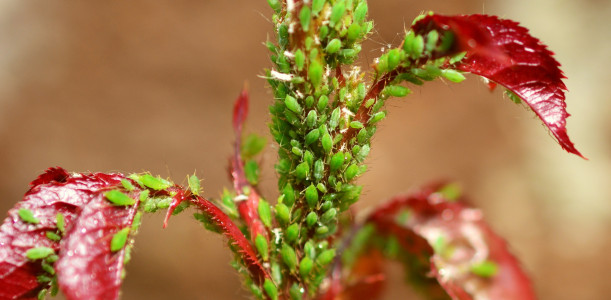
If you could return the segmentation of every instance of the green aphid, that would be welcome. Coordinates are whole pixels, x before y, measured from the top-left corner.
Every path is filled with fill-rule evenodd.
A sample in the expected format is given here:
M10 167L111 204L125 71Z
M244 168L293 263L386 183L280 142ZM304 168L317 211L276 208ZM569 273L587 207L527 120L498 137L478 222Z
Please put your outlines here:
M301 10L299 16L301 26L304 32L307 32L309 29L309 27L311 19L311 10L309 6L305 5L303 5Z
M312 184L311 184L306 188L305 193L305 198L307 203L310 208L314 208L318 202L319 197L317 188Z
M319 28L319 39L321 40L325 40L329 33L329 27L325 25L324 25Z
M302 109L301 105L298 102L296 98L292 97L291 95L287 95L284 102L287 108L291 111L297 114L301 114L302 110Z
M305 44L306 50L310 51L311 55L314 54L315 54L314 56L318 55L317 54L317 49L311 49L314 42L313 38L309 36L307 37L306 38L304 44ZM313 52L316 51L315 53Z
M328 154L329 153L330 153L333 147L333 141L331 135L327 132L325 132L322 137L321 142L324 152Z
M305 137L305 144L308 145L313 144L311 143L317 142L320 136L320 131L316 128L317 129L312 129Z
M315 233L319 238L325 236L330 231L328 226L324 225L323 225L316 228Z
M317 120L317 115L316 110L313 109L309 111L306 117L306 124L308 128L312 128L316 126Z
M313 60L310 64L308 71L308 73L309 79L313 86L316 87L321 83L323 76L323 67L319 61L317 60Z
M411 58L416 59L422 56L424 49L424 38L420 35L416 36L414 32L410 30L406 35L404 42L403 49Z
M324 174L324 162L320 159L318 159L314 164L313 173L313 177L318 181L319 181L323 178Z
M362 146L358 153L358 154L355 155L355 158L360 161L363 161L369 155L370 151L370 146L367 144L366 144Z
M250 289L251 294L255 296L255 299L260 299L260 300L264 299L265 295L264 296L263 292L259 286L259 285L252 282L252 279L248 278L245 285L247 285ZM242 267L238 267L238 271L242 270L240 268Z
M349 128L359 129L364 127L364 125L359 121L352 121L353 122L350 122L349 126L351 127Z
M37 278L37 282L42 283L46 283L51 282L52 278L46 275L38 275Z
M144 174L139 176L140 182L145 186L152 189L157 190L164 190L172 186L172 183L164 179L157 177L155 177L149 174Z
M303 150L299 149L301 148L296 147L292 147L290 151L298 157L302 157L303 155Z
M370 124L374 124L382 120L386 117L386 112L384 111L380 111L382 112L378 112L371 116L370 120L367 122Z
M403 97L408 95L412 91L408 88L403 86L397 85L390 85L386 87L385 86L383 93L389 96L398 97Z
M267 0L268 4L276 13L280 13L282 9L282 2L279 0Z
M311 258L315 257L316 253L316 250L312 240L308 240L304 245L303 251L305 255L306 256Z
M295 66L296 66L298 71L302 71L304 66L305 60L305 55L301 49L298 49L295 53L295 58L294 56L295 62Z
M332 8L331 14L329 18L329 24L331 27L335 27L344 15L346 10L345 1L343 0L338 0L334 5Z
M388 71L388 55L387 53L382 55L378 58L378 61L375 67L376 70L378 74L384 73Z
M322 266L325 266L332 262L335 256L335 249L328 249L319 254L316 259L316 263Z
M340 108L338 107L334 109L332 113L329 121L329 125L330 129L334 129L338 126L340 117Z
M301 122L299 117L297 115L287 108L284 112L284 116L287 122L288 121L291 125L295 126L299 126ZM289 136L291 135L291 131L289 131Z
M42 270L51 275L55 275L55 270L52 265L51 265L45 260L44 259L41 263Z
M325 185L321 182L319 182L316 187L317 187L317 188L320 192L324 194L328 191Z
M271 207L268 202L263 199L260 199L258 207L258 210L259 216L262 222L266 227L271 228L272 222Z
M441 44L437 50L443 53L447 51L453 46L455 39L454 33L450 31L445 31L442 37L441 38Z
M188 180L189 188L192 194L197 196L201 193L200 192L201 187L199 178L194 174L190 176L189 176Z
M498 272L498 266L495 262L488 260L482 262L471 265L470 271L475 274L479 276L487 278L492 277Z
M283 174L288 174L288 173L290 170L291 163L290 162L288 159L280 159L275 165L275 169L278 173Z
M284 196L284 202L288 207L292 207L296 199L295 198L295 192L291 184L289 183L287 183L284 187L282 192Z
M312 227L318 220L318 215L315 213L317 212L310 212L306 217L306 224L308 227Z
M129 192L129 191L133 191L135 188L132 183L128 180L127 179L123 179L122 178L121 183L123 187L123 188Z
M341 48L342 44L340 39L337 38L330 40L325 49L328 54L334 54L338 52Z
M357 23L353 23L348 28L346 37L349 41L353 41L360 37L361 31L361 27Z
M312 14L317 15L323 8L326 1L327 0L312 0Z
M299 266L299 270L300 274L303 279L308 279L311 274L312 269L314 264L311 258L307 256L306 256L302 258L302 259Z
M125 206L134 205L136 202L136 200L132 198L118 190L112 190L105 193L104 194L105 198L110 201L113 205L120 206Z
M32 248L26 251L25 256L30 260L36 260L43 259L49 256L54 254L55 252L52 248L46 247L42 246L44 247L38 247Z
M148 198L150 194L150 191L149 190L146 190L142 191L139 195L139 200L142 202L147 202Z
M312 107L314 103L314 97L312 95L308 95L310 96L307 96L305 100L305 105L307 109L312 108Z
M110 244L110 248L111 252L116 252L120 250L124 247L126 243L131 229L130 227L126 227L114 234Z
M296 271L297 263L297 257L294 249L290 246L286 244L283 244L280 253L283 261L288 268L291 272Z
M459 62L463 60L466 55L466 53L468 52L464 51L460 53L455 55L451 58L450 58L449 62L450 64L454 64Z
M300 230L299 225L296 223L289 225L285 232L286 236L285 237L287 242L292 244L292 243L296 241L299 236Z
M285 226L290 222L290 211L288 207L283 203L277 203L275 207L275 216L277 220L280 225Z
M31 210L24 208L22 208L18 210L18 214L21 220L24 222L32 224L38 224L40 223L39 219L35 217L33 212Z
M318 101L317 107L318 111L323 112L324 112L327 107L329 99L328 96L324 95L321 95Z
M357 6L353 13L354 22L359 23L359 24L364 22L366 18L368 11L368 7L366 1L361 1Z
M42 300L46 298L46 295L48 291L47 289L42 289L38 292L37 297L37 299L40 300Z
M271 265L271 274L272 278L277 285L281 285L282 283L282 270L281 265L275 262L272 262Z
M305 152L304 150L303 160L308 163L308 166L312 166L314 162L314 156L312 152L308 150L306 150Z
M137 212L134 217L131 228L132 232L137 232L141 224L142 213L141 212Z
M265 147L267 145L267 141L265 137L260 136L256 134L248 134L243 141L240 151L244 159L249 159L255 156L261 152Z
M268 261L269 257L269 250L268 243L264 236L260 234L256 234L258 235L255 238L255 246L257 250L261 256L264 261Z
M304 180L308 177L309 173L310 167L307 162L303 161L305 162L300 163L295 169L295 174L296 178L300 180Z
M513 92L509 90L505 90L505 93L509 99L513 102L517 104L521 104L522 100L518 95Z
M61 236L56 233L51 231L47 231L45 234L45 235L49 240L54 241L59 241L61 240Z
M402 57L401 56L401 51L398 49L393 49L388 52L388 58L387 67L389 71L391 71L398 67L401 62Z
M353 179L358 175L359 171L359 169L357 165L355 164L351 164L346 170L344 173L344 176L347 181L349 181Z
M303 299L303 297L304 289L300 287L298 283L294 283L291 287L289 291L290 296L291 298L291 300L299 300Z
M452 82L459 83L465 80L465 76L460 72L455 70L449 69L445 69L441 71L441 75Z
M285 24L281 24L278 29L278 42L282 49L286 49L289 43L289 33L288 26Z
M439 40L439 35L438 31L434 30L431 30L427 35L426 43L425 47L425 51L428 53L432 53L435 49Z
M61 213L57 213L56 216L56 226L59 231L62 235L65 233L65 218L63 214Z
M325 224L335 220L335 219L337 215L337 211L335 208L331 208L321 215L320 221Z
M259 174L260 172L259 167L257 162L253 160L249 160L245 163L244 168L245 176L247 180L251 185L255 186L258 184L259 180Z
M276 287L272 281L268 278L266 278L263 285L265 292L271 300L278 300L278 291Z
M329 166L330 164L330 170L332 173L337 171L343 166L345 157L344 153L340 151L340 152L335 153L332 157Z

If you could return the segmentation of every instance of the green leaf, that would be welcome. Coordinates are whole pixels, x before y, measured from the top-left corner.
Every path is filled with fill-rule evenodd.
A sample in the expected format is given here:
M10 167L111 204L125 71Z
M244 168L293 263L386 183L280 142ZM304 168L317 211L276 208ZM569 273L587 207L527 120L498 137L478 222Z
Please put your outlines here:
M110 248L111 252L116 252L120 250L124 247L126 243L131 229L130 227L126 227L115 233L112 239L110 244Z
M40 220L35 217L33 212L31 210L23 208L22 208L18 210L18 214L22 221L33 224L39 224Z

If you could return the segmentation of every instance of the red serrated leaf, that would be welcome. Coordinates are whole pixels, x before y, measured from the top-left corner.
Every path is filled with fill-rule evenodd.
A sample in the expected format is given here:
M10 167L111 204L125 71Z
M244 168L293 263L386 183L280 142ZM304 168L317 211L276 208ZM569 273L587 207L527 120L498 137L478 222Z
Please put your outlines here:
M552 57L553 53L537 39L531 36L526 28L520 26L514 21L500 19L494 16L476 14L455 16L431 15L427 16L413 25L413 29L416 33L421 34L434 30L454 32L455 42L453 46L448 52L433 54L437 57L466 51L466 56L456 67L460 70L479 75L502 85L520 97L531 108L550 130L562 147L566 151L583 157L570 140L566 130L566 118L570 115L566 112L565 93L566 87L562 80L565 76L559 68L560 64Z
M374 223L381 234L401 236L399 242L407 237L419 239L428 243L429 250L412 247L412 243L401 243L404 250L417 256L422 256L429 251L432 274L437 278L439 283L452 298L460 300L481 299L535 299L535 295L529 280L521 269L517 260L508 251L506 242L492 231L482 218L481 212L457 202L448 202L432 188L410 196L397 197L373 213L368 221ZM474 269L479 263L491 262L496 268L496 273L485 275L478 274ZM401 222L397 219L398 214L407 211L409 217Z
M71 237L70 233L76 230L74 224L81 222L80 217L92 204L92 199L99 197L100 191L119 184L124 177L119 174L69 174L61 168L51 168L31 183L31 188L25 195L22 201L16 204L14 208L9 211L9 216L4 222L0 230L0 287L0 299L34 298L41 289L48 287L48 283L42 284L38 282L36 276L44 273L40 266L40 261L30 261L25 256L25 252L29 249L42 246L54 249L60 256L60 262L69 247L67 242ZM51 240L45 236L47 231L58 232L55 216L59 213L63 214L65 222L66 235L61 242ZM27 209L33 212L34 216L38 220L38 224L25 223L18 215L19 209ZM73 274L79 276L71 277L71 281L80 282L76 285L84 285L84 281L90 282L102 280L98 277L91 277L86 274ZM95 218L100 226L107 223L105 217L115 220L118 216L114 214L116 207ZM85 298L96 299L89 294L85 294ZM62 286L63 290L69 294L70 291ZM60 285L64 284L60 275ZM80 298L69 297L69 299L84 299ZM106 286L104 281L101 286Z
M122 277L126 246L115 252L111 252L111 241L114 235L122 229L131 227L132 223L137 212L138 203L131 206L114 206L104 197L104 189L94 193L90 202L83 206L80 215L69 231L61 246L60 257L56 264L56 268L58 275L58 282L62 291L68 299L118 299ZM132 192L130 197L138 199L138 193ZM120 176L112 179L122 179Z
M261 264L258 259L255 251L248 240L233 221L220 209L208 200L200 196L194 195L187 197L180 191L174 198L166 217L166 222L174 209L183 201L189 201L200 209L222 232L229 240L232 244L236 246L244 264L247 266L257 283L262 283L265 278L271 278L266 270Z

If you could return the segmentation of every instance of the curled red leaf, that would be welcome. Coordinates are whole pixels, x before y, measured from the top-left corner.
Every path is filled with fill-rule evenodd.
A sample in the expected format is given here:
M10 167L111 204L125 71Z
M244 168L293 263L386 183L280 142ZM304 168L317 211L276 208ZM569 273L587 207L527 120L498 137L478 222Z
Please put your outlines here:
M124 211L132 211L136 208L113 206L100 195L103 191L119 186L124 176L120 174L71 174L60 168L51 168L31 183L31 187L22 200L11 209L0 230L0 295L0 299L32 298L43 289L49 287L49 282L38 282L37 275L53 276L41 268L41 261L26 259L26 252L30 249L38 247L47 247L53 249L60 259L55 263L60 287L69 299L117 299L121 274L105 274L109 266L104 259L104 252L111 252L108 243L100 243L91 239L89 244L79 236L84 228L89 231L102 230L110 234L119 229L116 225L122 222L130 224L132 218L123 216ZM71 266L62 267L60 262L72 259L70 256L83 253L90 263L67 263ZM37 222L27 222L19 216L19 211L24 209L31 211ZM62 233L57 224L57 214L63 215L65 229ZM60 241L47 238L48 231L63 237ZM66 269L73 270L69 277L64 277ZM104 297L98 297L101 289L105 289ZM96 284L99 288L83 289ZM94 257L93 252L100 254ZM84 267L75 272L78 267ZM114 297L107 296L114 293ZM84 227L79 224L89 225Z
M535 299L535 295L529 280L525 273L521 270L519 263L508 250L506 242L492 231L482 218L481 211L466 206L458 202L449 202L433 189L427 189L410 196L400 196L378 209L369 217L368 222L375 224L380 235L396 236L403 250L417 257L426 257L430 259L431 273L452 299L462 300L479 299Z
M526 28L513 21L500 19L495 16L481 15L477 14L473 15L445 16L436 14L427 16L414 24L412 28L418 34L424 34L433 30L437 30L441 32L451 31L454 35L455 41L450 49L442 53L433 53L434 58L454 54L465 51L466 57L455 66L462 71L468 72L482 76L505 87L518 96L530 107L549 129L563 149L571 153L583 157L570 140L567 134L566 125L566 118L570 115L566 112L565 93L566 87L562 80L565 76L559 68L560 64L552 57L553 53L537 39L531 36Z

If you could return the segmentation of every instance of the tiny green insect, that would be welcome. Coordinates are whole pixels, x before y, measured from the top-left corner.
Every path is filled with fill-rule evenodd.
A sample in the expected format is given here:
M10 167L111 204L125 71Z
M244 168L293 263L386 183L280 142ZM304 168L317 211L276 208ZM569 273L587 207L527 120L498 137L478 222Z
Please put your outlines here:
M331 135L327 132L325 132L322 137L321 142L321 144L325 153L328 154L330 153L333 147L333 141Z
M473 264L470 269L472 273L473 273L479 276L488 278L493 276L497 273L498 269L498 266L495 262L487 260L480 263Z
M268 243L264 236L258 233L255 239L255 246L257 250L263 259L264 261L268 261L269 257L269 250Z
M300 180L305 180L307 177L308 176L310 167L309 167L308 163L304 161L305 162L300 163L295 169L295 176Z
M330 249L323 251L316 259L316 263L322 266L325 266L332 262L335 256L335 249Z
M303 257L300 263L299 269L301 277L305 279L306 279L311 275L310 273L312 270L313 266L313 262L311 258L307 256Z
M284 102L287 108L291 111L297 114L301 114L302 110L302 108L301 106L296 99L290 95L287 95Z
M271 208L268 202L262 199L260 199L258 207L258 210L259 216L262 222L266 227L271 228L272 217L271 214Z
M313 109L309 111L306 117L306 124L308 127L309 128L313 128L316 126L317 118L318 118L316 110Z
M118 190L112 190L105 193L104 194L104 195L108 201L109 200L113 205L120 206L127 206L132 205L136 203L136 200L133 199L127 195Z
M316 212L310 212L306 217L306 223L308 227L312 227L318 220L318 216L317 216Z
M33 212L31 210L24 208L22 208L18 210L18 214L21 220L27 223L34 224L38 224L40 223L39 219L35 217Z
M318 202L319 197L317 188L312 184L311 184L306 188L305 193L305 198L307 203L310 208L314 208Z
M47 231L45 234L46 237L50 240L55 241L59 241L61 240L61 236L60 236L54 232L50 231Z
M322 94L318 100L317 107L318 111L323 112L327 107L329 99L328 96Z
M319 140L320 132L316 127L316 129L312 129L305 137L305 144L308 145L309 145Z
M388 63L387 67L389 71L394 70L400 64L401 60L401 53L399 49L393 49L388 52Z
M127 179L123 179L122 178L121 183L124 189L126 189L128 191L133 191L135 188L132 183L128 180Z
M157 177L155 177L149 174L144 174L139 176L140 182L145 186L152 189L157 190L164 190L168 188L172 185L172 183L164 179Z
M349 181L356 177L358 175L359 169L357 165L355 164L351 164L346 170L344 174L346 180Z
M301 10L299 16L301 25L304 32L307 32L309 29L309 27L311 19L311 10L309 6L305 5L304 5Z
M280 224L284 226L289 223L290 219L290 211L288 207L283 203L277 203L275 207L275 214L276 218Z
M298 71L302 71L305 63L305 55L301 49L298 49L295 53L295 58L294 56L295 62L295 66L296 66Z
M278 293L277 288L272 281L268 278L266 278L263 285L264 290L271 300L278 300Z
M188 180L189 188L192 194L197 196L200 194L201 186L199 178L194 174L188 178Z
M65 219L63 214L61 213L57 213L56 216L56 225L58 229L62 235L65 233Z
M329 25L333 27L337 24L344 15L346 10L345 2L344 0L340 0L336 2L332 8L331 14L329 18Z
M286 244L283 244L280 253L283 261L290 271L291 270L296 270L297 262L297 257L294 249L290 246Z
M337 53L340 49L342 45L341 40L337 38L330 40L325 49L327 53L332 54L333 54Z
M126 227L114 234L110 243L110 248L111 252L116 252L122 249L125 245L127 241L128 236L130 232L131 227Z
M341 151L336 153L332 156L330 163L330 170L331 172L335 172L341 168L344 162L345 154L342 152Z
M455 70L449 69L445 69L441 71L441 75L452 82L459 83L465 80L465 76L460 72Z
M26 251L25 255L27 259L34 260L43 259L49 256L54 254L55 252L52 248L46 247L42 246L44 247L38 247L32 248Z
M323 76L323 67L319 61L317 60L312 60L309 66L308 73L309 79L313 86L316 87L321 83Z
M324 0L313 0L312 3L312 14L317 15L323 8L326 1Z
M286 230L285 235L286 233L286 240L288 243L292 243L297 240L297 239L299 236L300 229L298 224L296 222L295 224L291 224Z
M365 21L367 13L368 13L368 6L366 2L367 1L361 1L357 6L354 12L354 21L359 24Z

